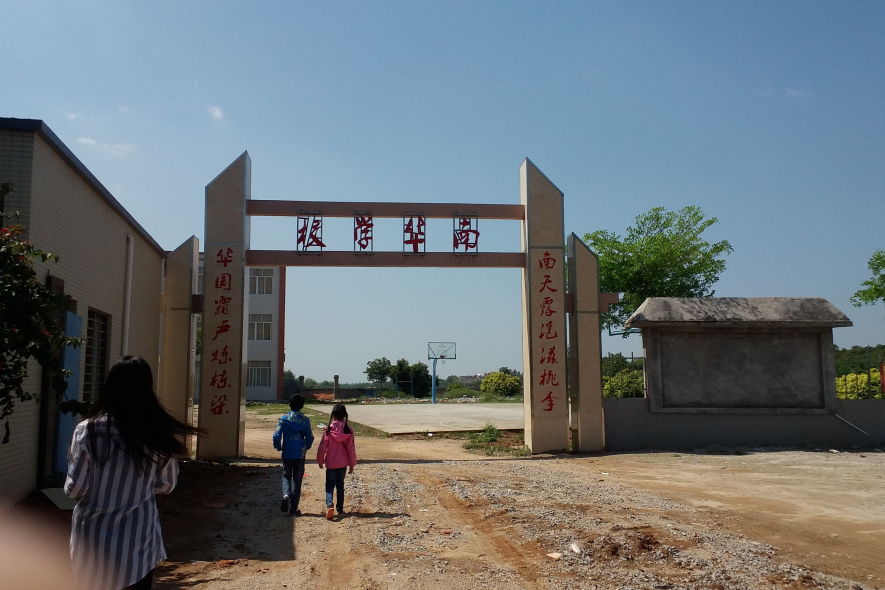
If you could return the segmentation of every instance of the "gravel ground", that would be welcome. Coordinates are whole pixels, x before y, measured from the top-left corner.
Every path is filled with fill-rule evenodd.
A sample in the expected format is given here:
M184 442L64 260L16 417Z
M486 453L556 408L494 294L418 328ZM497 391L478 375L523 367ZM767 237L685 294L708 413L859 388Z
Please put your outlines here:
M779 548L732 530L722 512L699 509L648 490L616 481L584 460L563 458L474 460L374 461L361 464L346 483L347 514L329 522L322 517L321 472L314 466L308 470L301 507L308 514L295 520L280 515L274 494L280 472L266 463L210 466L194 463L182 466L185 485L161 505L170 559L160 570L156 588L360 588L364 589L432 587L436 589L497 588L750 589L787 588L878 589L879 579L848 580L789 560Z

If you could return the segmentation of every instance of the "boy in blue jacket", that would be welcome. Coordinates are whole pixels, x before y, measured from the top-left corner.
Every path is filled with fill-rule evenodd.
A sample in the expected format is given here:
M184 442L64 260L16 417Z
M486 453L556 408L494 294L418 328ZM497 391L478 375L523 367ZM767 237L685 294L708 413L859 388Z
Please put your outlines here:
M302 483L305 467L305 458L307 450L312 446L314 438L311 428L310 420L300 411L304 404L303 396L299 394L292 394L289 404L291 411L285 415L281 416L273 436L273 445L276 450L282 451L283 470L282 487L283 497L280 504L281 512L288 512L290 516L300 516L301 512L298 508L301 493Z

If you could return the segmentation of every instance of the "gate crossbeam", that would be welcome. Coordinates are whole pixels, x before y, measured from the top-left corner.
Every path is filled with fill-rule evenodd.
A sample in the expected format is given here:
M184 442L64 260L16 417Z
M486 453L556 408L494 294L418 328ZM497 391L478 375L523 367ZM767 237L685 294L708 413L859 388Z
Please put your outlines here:
M311 213L328 217L351 217L355 214L367 214L379 218L399 218L411 215L421 215L427 218L450 218L463 215L475 215L482 219L511 220L525 220L525 207L520 204L436 203L397 203L304 201L258 200L251 199L246 201L246 214L253 216L289 216L294 217L307 213Z
M246 250L246 266L323 266L346 267L452 267L475 268L524 268L526 264L526 255L522 252L484 252L468 255L439 252L428 252L421 254L404 254L400 252L390 252L356 253L348 251L301 252L295 251L262 250Z

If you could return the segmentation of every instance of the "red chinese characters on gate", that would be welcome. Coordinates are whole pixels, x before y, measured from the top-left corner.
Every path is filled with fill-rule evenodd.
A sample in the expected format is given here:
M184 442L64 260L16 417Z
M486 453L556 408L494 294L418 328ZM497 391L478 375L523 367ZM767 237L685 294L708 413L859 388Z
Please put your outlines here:
M373 217L370 215L354 215L354 252L371 252L373 249L374 227Z
M537 270L533 274L534 305L531 310L539 353L534 356L533 374L536 379L536 385L544 396L540 398L540 410L547 412L552 412L563 395L564 380L560 376L561 367L556 347L564 350L564 325L561 313L562 297L562 270L560 252L545 250L537 262Z
M323 221L321 216L308 215L310 216L297 216L297 250L302 251L320 250L325 247L322 238Z
M413 215L415 216L404 217L403 234L404 232L403 243L403 253L425 253L426 229L426 221L424 215Z
M458 254L459 248L463 248L463 253L476 253L478 250L479 233L478 228L478 218L474 215L469 215L465 216L455 216L453 219L453 251Z
M233 283L232 273L226 271L228 266L235 261L235 252L231 247L219 248L213 257L206 256L206 267L214 266L215 276L214 283L210 283L214 288L207 289L205 312L211 316L204 318L205 333L208 337L205 341L204 362L208 362L210 367L206 373L208 377L203 386L208 398L209 413L217 416L229 413L230 400L227 390L233 387L232 376L228 372L227 366L235 366L235 359L231 353L233 341L230 322L232 297L225 293L232 291Z

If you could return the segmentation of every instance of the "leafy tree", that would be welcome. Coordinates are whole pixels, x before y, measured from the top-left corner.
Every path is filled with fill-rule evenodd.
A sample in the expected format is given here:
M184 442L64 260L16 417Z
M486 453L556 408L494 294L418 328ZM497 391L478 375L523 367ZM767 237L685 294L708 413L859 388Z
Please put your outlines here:
M371 382L377 383L380 388L391 373L392 365L390 361L385 356L368 362L366 370L364 371Z
M868 304L873 304L879 301L885 302L885 251L881 250L877 250L872 256L868 263L868 268L872 273L872 277L868 280L861 283L865 288L857 291L850 299L853 305L857 307Z
M480 390L482 393L496 395L502 397L511 397L519 394L521 386L521 381L518 377L507 375L499 371L490 374L481 382Z
M315 379L308 377L304 379L304 388L307 389L317 389L320 387Z
M601 369L603 376L611 377L626 369L638 370L641 371L643 361L640 359L629 359L620 353L614 353L602 358Z
M297 389L298 385L298 380L292 371L287 369L283 372L284 389Z
M432 377L429 371L429 366L425 363L419 362L409 366L409 375L412 381L412 388L414 397L426 397L431 394L432 384Z
M507 367L500 367L497 371L504 374L510 376L522 377L522 373L514 369L511 369Z
M59 256L37 249L31 242L21 239L25 228L18 224L0 228L0 420L5 420L5 432L2 443L7 444L10 438L9 417L13 414L16 400L22 402L35 398L38 394L24 390L23 383L28 374L28 358L36 360L46 373L56 394L60 397L67 386L58 352L65 346L77 346L82 342L82 338L72 338L65 335L60 320L68 304L68 297L62 294L53 294L38 278L32 261L36 257L45 262L51 259L57 262ZM0 183L0 204L14 187L11 183ZM2 213L0 220L10 219L16 214Z
M475 393L475 391L467 388L456 379L455 381L448 381L445 390L445 398L451 398L469 396Z
M482 379L478 377L474 379L470 379L464 383L465 387L475 390L479 390L481 386Z
M408 392L410 388L411 384L410 363L405 359L401 357L391 368L389 375L395 386L395 388Z
M698 206L687 206L676 212L667 211L662 207L656 207L636 217L636 226L628 228L626 238L605 230L585 234L583 240L599 257L600 291L605 292L618 292L622 294L620 303L611 306L610 311L602 316L602 329L621 326L647 297L679 297L692 298L712 296L715 292L711 288L725 269L725 261L719 257L732 253L732 246L724 240L711 245L700 237L703 231L718 221L716 217L707 219Z
M872 368L877 367L880 361L885 361L885 345L880 344L872 347L858 346L853 346L850 348L841 349L837 346L834 346L834 356L836 376L838 377L854 373L864 373L868 371Z

